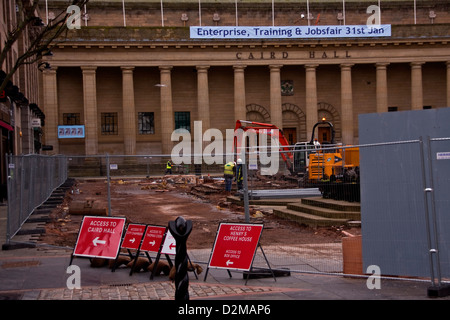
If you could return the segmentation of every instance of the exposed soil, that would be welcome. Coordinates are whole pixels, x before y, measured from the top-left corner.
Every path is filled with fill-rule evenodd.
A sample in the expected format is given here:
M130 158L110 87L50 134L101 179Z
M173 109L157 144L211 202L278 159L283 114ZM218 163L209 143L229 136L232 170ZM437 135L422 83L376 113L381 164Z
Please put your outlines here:
M192 220L193 228L187 243L189 248L212 248L218 226L222 222L245 222L244 207L227 201L222 182L211 180L204 184L197 185L195 177L189 176L172 176L165 179L142 179L112 180L110 191L111 195L111 212L113 216L125 216L129 222L167 226L169 221L174 220L179 216ZM71 191L69 191L63 204L55 209L51 215L53 221L46 223L46 233L41 236L40 242L52 245L74 247L82 218L81 214L74 214L75 203L90 201L98 209L104 212L108 209L107 196L108 192L105 180L77 180ZM358 230L350 230L340 226L314 229L304 226L276 217L269 208L258 208L250 207L250 223L264 223L264 229L261 238L261 245L296 245L308 243L323 243L340 242L347 232L358 234ZM290 187L284 182L270 182L264 181L264 185L276 183L278 187ZM85 215L93 215L86 211Z

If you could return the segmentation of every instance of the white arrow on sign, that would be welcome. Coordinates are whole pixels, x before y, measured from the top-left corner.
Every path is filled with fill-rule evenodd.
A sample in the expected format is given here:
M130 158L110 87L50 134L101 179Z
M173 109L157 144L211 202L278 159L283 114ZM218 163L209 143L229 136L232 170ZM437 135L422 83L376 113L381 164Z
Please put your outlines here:
M152 246L154 246L156 242L155 243L155 239L154 241L148 243Z
M104 240L99 240L99 237L97 237L92 241L95 247L96 246L98 245L96 244L106 244L106 241Z
M135 238L133 238L129 240L129 242L134 243L135 242Z
M231 265L234 263L232 261L228 260L226 263L227 266Z

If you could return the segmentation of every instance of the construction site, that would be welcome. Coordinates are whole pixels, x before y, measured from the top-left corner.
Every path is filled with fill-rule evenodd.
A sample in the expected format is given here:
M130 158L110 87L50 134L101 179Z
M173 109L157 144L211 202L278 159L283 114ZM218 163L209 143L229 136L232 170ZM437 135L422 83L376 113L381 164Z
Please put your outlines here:
M61 193L54 195L35 210L14 237L12 242L46 247L50 246L73 248L76 244L83 216L110 216L125 217L128 224L133 223L167 226L168 222L180 216L193 221L193 229L187 244L188 249L212 249L218 226L226 222L260 224L265 226L259 242L277 266L284 264L275 253L281 251L295 258L304 255L311 255L317 261L305 264L306 271L340 274L344 272L343 244L351 253L346 255L345 273L363 275L361 260L361 221L359 198L359 185L356 179L345 181L343 173L355 166L333 159L333 162L323 160L331 156L342 159L342 149L317 149L317 138L312 137L310 142L302 144L302 148L313 148L314 152L302 151L293 152L282 133L277 137L282 149L291 152L279 154L281 171L274 175L264 174L264 166L247 170L244 186L238 186L236 173L230 190L226 192L223 165L201 166L172 165L171 172L167 173L166 164L169 158L155 157L136 158L104 157L89 160L72 158L68 159L69 186ZM250 130L265 135L270 139L273 125L261 123L237 121L236 130L243 128L246 133ZM246 161L251 162L251 153L248 152ZM330 134L333 128L331 124L322 123L330 127ZM201 263L208 263L206 255ZM298 159L298 154L303 158L303 162ZM305 161L305 153L310 158Z
M88 158L66 157L47 158L16 157L10 158L9 173L18 182L30 175L36 177L31 181L54 182L34 190L35 185L11 184L9 201L19 200L22 205L8 207L9 219L6 248L29 246L44 250L51 247L73 250L72 259L75 254L85 217L118 217L124 219L126 225L166 226L180 217L193 223L187 243L187 252L196 252L190 269L196 276L211 265L221 225L249 226L261 226L262 230L253 253L250 268L236 271L252 276L289 276L293 273L307 273L344 276L369 277L373 266L381 268L382 276L432 283L428 291L429 296L447 296L445 257L439 262L445 267L429 274L422 256L418 257L410 248L419 246L422 253L432 244L438 226L433 222L440 202L426 196L432 191L439 198L447 180L428 172L426 168L439 167L446 163L438 160L447 156L438 152L438 159L426 155L442 148L449 138L408 139L378 143L374 139L365 145L347 146L335 143L332 124L323 120L314 127L328 128L330 141L317 139L313 133L309 141L293 145L271 124L237 120L235 131L259 133L258 161L252 162L254 148L235 144L234 158L226 164L172 164L174 157L156 155L133 157L107 155ZM168 265L163 261L152 262L153 257L131 253L121 246L115 259L88 255L92 267L128 268L133 272L163 272L166 277L173 264L170 254L165 254ZM267 174L270 168L260 160L265 138L278 142L271 156L280 161L278 173ZM405 264L402 256L407 253L424 265ZM42 199L19 198L31 190L33 194L42 194ZM383 125L398 119L387 114L385 119L381 119ZM413 113L411 121L423 121L423 116ZM437 252L432 249L429 253L432 263ZM38 177L51 170L51 178ZM409 175L405 172L422 172L424 175ZM223 268L227 269L232 262L229 258ZM244 135L241 141L245 142L252 135ZM426 225L432 228L425 232L421 229ZM424 115L434 117L434 113L428 112ZM393 201L394 193L400 200ZM231 255L239 257L238 250ZM32 200L40 204L33 207ZM383 181L390 181L387 188Z
M4 239L0 256L0 299L81 300L136 298L143 300L187 300L189 278L195 281L189 292L199 300L211 296L239 300L275 297L279 299L378 299L450 297L450 220L448 216L450 180L450 100L449 1L390 0L373 4L370 0L331 1L191 0L176 1L136 0L44 1L11 0L0 7L3 16L1 38L6 40L1 53L0 128L0 236ZM391 281L387 291L380 290L380 279ZM249 291L246 283L257 278ZM179 314L189 314L188 304Z

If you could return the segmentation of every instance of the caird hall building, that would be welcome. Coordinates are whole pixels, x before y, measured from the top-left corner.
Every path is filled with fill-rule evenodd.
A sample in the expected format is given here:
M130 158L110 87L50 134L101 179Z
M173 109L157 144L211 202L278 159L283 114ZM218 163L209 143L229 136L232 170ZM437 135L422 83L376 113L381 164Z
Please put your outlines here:
M324 117L333 124L336 131L336 141L348 144L358 144L358 114L448 107L450 102L450 5L448 1L393 0L389 1L351 1L312 0L282 1L231 0L220 2L209 0L91 0L86 7L81 8L81 20L74 19L65 41L56 43L51 58L47 58L51 68L42 73L40 105L44 108L46 123L44 130L45 145L53 145L52 154L84 155L109 154L141 155L146 154L170 154L174 144L171 140L172 132L179 127L193 131L195 121L202 121L202 129L233 129L237 120L250 120L275 124L280 128L291 143L309 140L314 124ZM44 22L51 23L53 17L67 7L67 1L42 0L41 13ZM319 128L318 140L328 140L330 134L327 128ZM377 29L369 28L368 20L376 22ZM367 9L372 5L379 5L379 11Z

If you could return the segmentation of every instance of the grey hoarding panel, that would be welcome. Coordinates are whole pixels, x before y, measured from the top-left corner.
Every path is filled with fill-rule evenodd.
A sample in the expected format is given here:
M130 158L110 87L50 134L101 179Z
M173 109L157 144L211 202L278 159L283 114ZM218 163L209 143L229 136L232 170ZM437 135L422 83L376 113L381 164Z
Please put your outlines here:
M374 114L364 114L359 116L359 137L361 145L404 141L408 142L382 146L364 147L360 148L361 184L361 208L363 251L363 266L378 265L384 275L414 276L425 277L430 276L428 233L430 229L432 239L435 235L431 227L427 228L420 147L419 143L414 141L428 136L432 138L450 137L450 109L445 108L434 110L427 110ZM450 276L448 247L450 243L450 217L448 200L450 169L450 160L437 160L435 146L443 141L431 141L432 163L425 157L425 172L428 186L430 182L429 165L433 165L433 180L435 184L436 213L439 225L438 230L442 276ZM441 152L450 151L450 144L448 140L440 147ZM424 145L425 156L428 155L428 145Z

